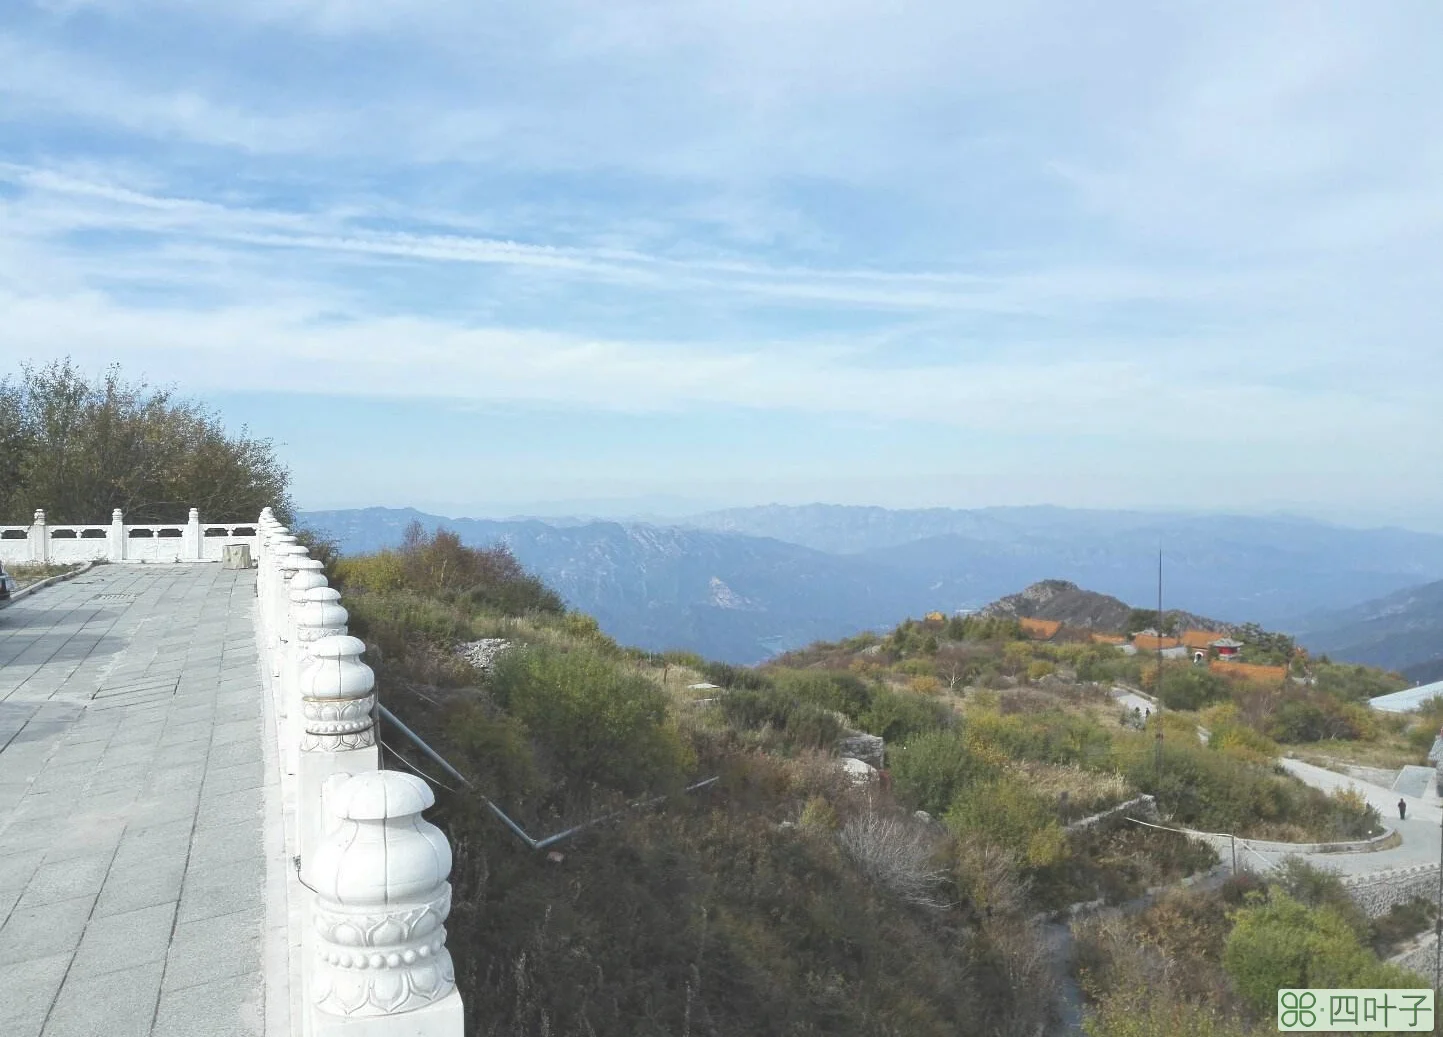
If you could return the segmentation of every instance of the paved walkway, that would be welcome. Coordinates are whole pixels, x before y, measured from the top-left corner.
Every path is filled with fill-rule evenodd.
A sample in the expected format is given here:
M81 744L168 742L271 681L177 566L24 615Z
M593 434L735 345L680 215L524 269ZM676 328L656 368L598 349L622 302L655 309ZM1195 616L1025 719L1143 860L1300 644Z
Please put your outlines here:
M106 565L0 608L0 1033L7 1037L249 1036L263 1033L265 1012L262 961L266 876L262 804L269 780L262 743L263 707L252 624L255 574L212 565Z

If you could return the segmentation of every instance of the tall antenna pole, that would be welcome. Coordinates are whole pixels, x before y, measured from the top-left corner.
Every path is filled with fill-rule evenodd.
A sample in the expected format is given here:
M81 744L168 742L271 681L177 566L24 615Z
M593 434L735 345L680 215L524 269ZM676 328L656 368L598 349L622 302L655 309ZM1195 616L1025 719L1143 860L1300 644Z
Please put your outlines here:
M1163 657L1162 639L1164 626L1162 569L1163 561L1162 548L1160 543L1158 557L1158 589L1157 630L1158 634L1157 647L1157 682L1155 690L1160 696L1162 675Z
M1160 541L1158 559L1158 602L1157 625L1157 661L1156 678L1153 690L1160 707L1161 701L1163 666L1163 649L1162 645L1163 627L1162 566L1162 549ZM1159 709L1159 715L1155 739L1155 765L1156 779L1160 782L1163 758L1163 728Z

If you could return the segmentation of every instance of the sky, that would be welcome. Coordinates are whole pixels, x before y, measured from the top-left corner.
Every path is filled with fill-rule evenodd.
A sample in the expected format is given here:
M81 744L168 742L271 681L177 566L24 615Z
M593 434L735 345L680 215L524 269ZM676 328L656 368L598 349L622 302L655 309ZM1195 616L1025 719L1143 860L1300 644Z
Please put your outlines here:
M820 501L906 507L1022 504L1297 513L1345 523L1443 529L1443 6L1432 0L1366 3L818 0L531 0L524 4L382 0L7 0L0 16L0 372L60 357L178 387L278 445L302 508L392 505L474 516L561 502L620 500L677 508Z

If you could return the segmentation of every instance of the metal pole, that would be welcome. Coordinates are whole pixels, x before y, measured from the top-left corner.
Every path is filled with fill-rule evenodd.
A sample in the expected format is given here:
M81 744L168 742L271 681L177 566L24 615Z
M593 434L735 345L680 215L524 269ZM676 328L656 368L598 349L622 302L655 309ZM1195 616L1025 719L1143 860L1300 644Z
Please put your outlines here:
M1230 833L1232 862L1232 874L1237 875L1237 851L1236 838L1235 834Z
M1162 554L1162 549L1160 544L1158 560L1158 599L1157 622L1157 673L1154 691L1160 702L1163 662L1163 651L1162 642L1164 621L1163 614Z

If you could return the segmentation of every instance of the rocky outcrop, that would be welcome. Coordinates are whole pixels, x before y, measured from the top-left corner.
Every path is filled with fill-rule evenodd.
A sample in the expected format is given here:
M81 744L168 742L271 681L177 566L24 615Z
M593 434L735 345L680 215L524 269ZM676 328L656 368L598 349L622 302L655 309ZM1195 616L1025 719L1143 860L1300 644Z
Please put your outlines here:
M883 767L885 754L885 740L879 736L862 733L850 733L838 741L837 748L840 755L860 760L879 770Z
M497 637L459 644L455 652L478 669L484 672L490 669L499 655L511 646L511 642Z

